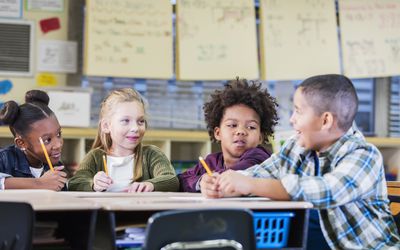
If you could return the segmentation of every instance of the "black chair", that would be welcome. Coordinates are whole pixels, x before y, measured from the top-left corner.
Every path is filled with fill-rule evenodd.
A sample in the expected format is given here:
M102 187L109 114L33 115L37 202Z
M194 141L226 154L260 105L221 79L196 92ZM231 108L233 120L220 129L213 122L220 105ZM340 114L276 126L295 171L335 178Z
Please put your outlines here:
M238 249L251 250L256 249L256 244L254 232L253 219L251 211L247 210L231 209L208 209L206 210L170 211L155 214L149 218L146 231L146 237L143 249L148 250L152 250L191 249Z
M28 250L32 249L32 237L34 218L34 213L33 209L31 205L26 203L10 202L0 202L0 250Z

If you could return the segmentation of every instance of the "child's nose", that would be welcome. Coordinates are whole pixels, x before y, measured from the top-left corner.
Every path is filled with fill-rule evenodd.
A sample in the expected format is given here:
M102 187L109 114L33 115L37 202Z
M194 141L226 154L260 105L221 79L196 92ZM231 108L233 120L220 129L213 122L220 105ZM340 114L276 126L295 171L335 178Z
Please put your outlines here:
M293 113L290 118L289 121L292 125L295 123L294 113Z
M242 135L246 134L246 129L245 131L244 127L238 126L236 132L237 135Z
M132 124L130 131L135 132L139 131L138 130L138 126L135 122L134 124Z

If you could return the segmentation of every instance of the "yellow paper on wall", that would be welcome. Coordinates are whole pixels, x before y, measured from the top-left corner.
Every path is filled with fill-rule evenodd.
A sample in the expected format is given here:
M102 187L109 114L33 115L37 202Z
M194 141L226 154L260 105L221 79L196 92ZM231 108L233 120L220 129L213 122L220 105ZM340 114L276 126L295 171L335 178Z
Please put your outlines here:
M46 73L41 73L39 74L38 74L36 79L37 85L38 86L44 87L45 86L58 86L57 79L54 74Z

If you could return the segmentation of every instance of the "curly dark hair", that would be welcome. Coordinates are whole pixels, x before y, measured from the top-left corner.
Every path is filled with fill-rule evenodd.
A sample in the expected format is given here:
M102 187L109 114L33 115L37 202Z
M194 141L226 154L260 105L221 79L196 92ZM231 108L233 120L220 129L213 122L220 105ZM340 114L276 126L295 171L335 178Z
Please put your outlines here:
M0 110L0 122L2 122L6 125L9 125L10 130L15 137L17 133L25 136L31 129L30 125L37 121L41 120L54 115L53 111L48 107L49 101L49 97L46 92L39 90L31 90L25 93L25 103L19 106L15 101L11 101L5 102L3 106Z
M268 136L272 135L274 131L274 127L278 122L277 110L278 105L275 98L270 95L266 89L261 89L262 83L257 81L248 81L245 79L236 78L235 80L229 81L223 90L216 90L211 96L211 100L204 104L203 108L207 125L207 130L210 137L211 141L215 142L217 141L214 135L214 128L219 127L225 110L227 108L239 104L245 105L254 110L260 116L260 130L263 137L263 144L268 143Z

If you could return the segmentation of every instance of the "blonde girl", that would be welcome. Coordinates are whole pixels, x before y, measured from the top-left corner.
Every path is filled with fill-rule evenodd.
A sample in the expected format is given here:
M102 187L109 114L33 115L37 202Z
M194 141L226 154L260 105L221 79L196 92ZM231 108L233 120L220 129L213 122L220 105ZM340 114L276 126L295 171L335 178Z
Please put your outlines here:
M133 89L129 88L113 90L103 101L101 105L98 133L91 150L80 164L79 169L74 177L71 178L68 186L69 190L78 191L87 191L136 192L169 191L177 191L179 187L179 183L174 170L170 162L161 150L155 146L149 145L148 146L142 145L142 140L147 127L145 112L145 104L143 99L139 93ZM106 158L104 162L103 155Z

